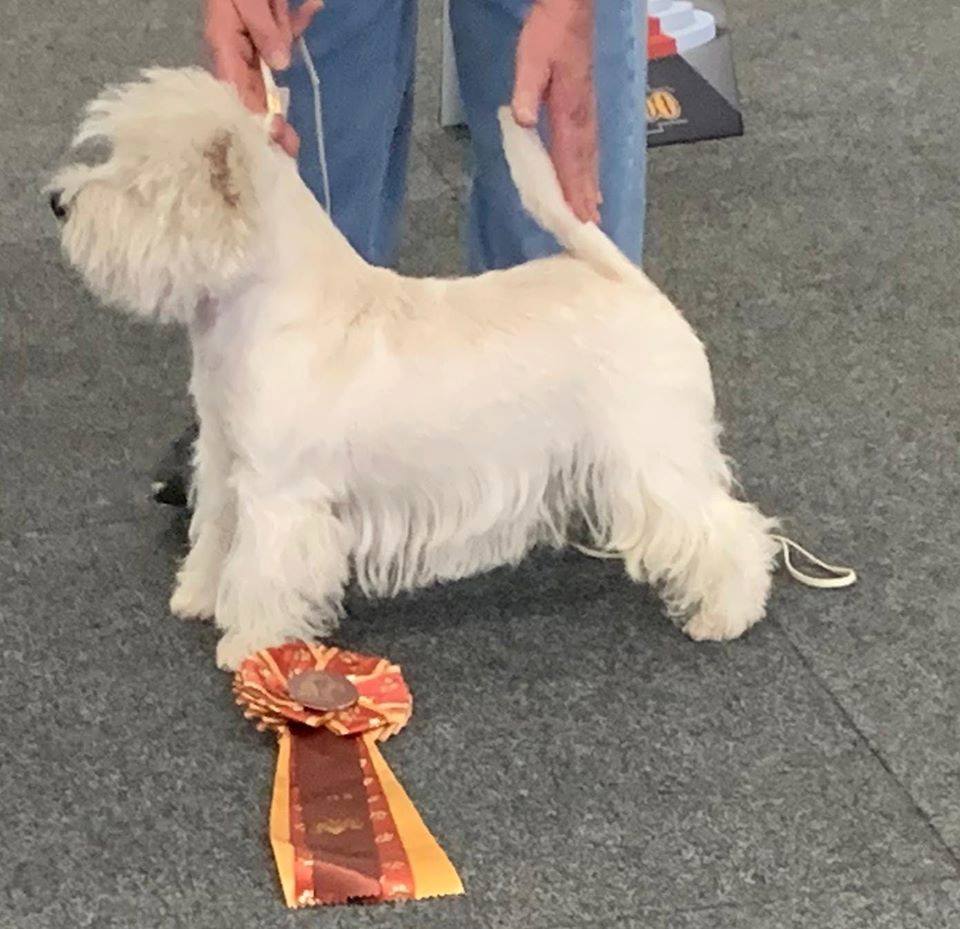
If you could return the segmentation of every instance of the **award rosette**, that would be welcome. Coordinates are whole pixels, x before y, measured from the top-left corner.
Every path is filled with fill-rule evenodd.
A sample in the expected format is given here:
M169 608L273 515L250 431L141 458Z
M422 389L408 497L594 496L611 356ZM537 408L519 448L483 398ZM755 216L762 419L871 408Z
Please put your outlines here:
M279 736L279 750L270 815L270 838L285 899L290 907L425 898L464 892L458 874L421 819L379 751L378 744L401 730L411 717L412 699L399 667L381 658L300 642L293 642L258 652L246 660L234 678L234 691L246 717L257 720L258 729L273 729Z

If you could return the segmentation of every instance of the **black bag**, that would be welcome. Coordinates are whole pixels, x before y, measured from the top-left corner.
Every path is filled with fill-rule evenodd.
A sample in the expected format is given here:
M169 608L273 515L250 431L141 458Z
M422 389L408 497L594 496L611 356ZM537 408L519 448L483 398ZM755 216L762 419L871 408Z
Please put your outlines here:
M743 124L735 78L732 47L724 3L717 0L648 0L648 146L655 146L743 135Z

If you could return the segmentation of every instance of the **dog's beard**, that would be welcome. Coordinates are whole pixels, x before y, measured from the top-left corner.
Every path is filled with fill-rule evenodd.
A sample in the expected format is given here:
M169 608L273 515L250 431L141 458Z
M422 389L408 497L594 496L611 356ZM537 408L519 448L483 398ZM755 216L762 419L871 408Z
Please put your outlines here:
M63 246L70 263L80 271L92 292L104 302L139 315L187 321L186 309L198 300L198 290L173 260L163 231L146 216L124 204L121 196L112 195L93 189L82 190L75 198L62 237Z

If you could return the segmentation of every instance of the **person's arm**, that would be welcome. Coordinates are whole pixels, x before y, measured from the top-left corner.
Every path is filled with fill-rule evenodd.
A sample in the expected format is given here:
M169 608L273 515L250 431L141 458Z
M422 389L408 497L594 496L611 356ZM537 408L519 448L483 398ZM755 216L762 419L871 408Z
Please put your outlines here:
M512 106L514 117L521 125L533 128L537 123L541 105L546 106L550 129L550 153L566 199L578 217L584 221L599 221L599 205L602 201L599 184L596 104L592 70L593 65L594 12L592 0L535 0L520 34L516 58L516 75Z
M290 66L292 41L307 28L315 13L323 6L323 0L306 0L291 13L287 0L205 0L205 41L212 55L215 75L234 86L246 106L257 112L266 112L266 95L259 64L261 56L273 70L283 70ZM296 132L281 118L276 116L271 135L290 155L295 155L299 144Z

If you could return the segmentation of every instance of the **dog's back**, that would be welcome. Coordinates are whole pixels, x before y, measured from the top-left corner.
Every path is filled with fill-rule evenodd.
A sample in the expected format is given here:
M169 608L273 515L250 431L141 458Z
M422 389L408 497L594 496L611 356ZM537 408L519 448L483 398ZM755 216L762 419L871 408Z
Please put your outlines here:
M536 130L520 127L514 119L509 107L501 107L498 113L502 134L504 150L512 178L517 188L524 208L572 254L590 265L603 276L617 280L629 280L641 273L595 223L580 221L565 200L553 165Z

